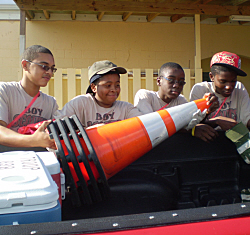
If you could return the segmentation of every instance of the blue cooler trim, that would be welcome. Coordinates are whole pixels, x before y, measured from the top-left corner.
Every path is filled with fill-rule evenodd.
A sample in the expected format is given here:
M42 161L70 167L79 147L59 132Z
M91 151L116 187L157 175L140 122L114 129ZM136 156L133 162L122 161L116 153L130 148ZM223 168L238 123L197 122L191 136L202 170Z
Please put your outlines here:
M58 201L56 206L52 208L45 210L40 210L28 212L18 213L4 214L0 215L0 225L13 225L13 223L24 224L37 223L50 222L54 222L61 221L61 207L59 201Z

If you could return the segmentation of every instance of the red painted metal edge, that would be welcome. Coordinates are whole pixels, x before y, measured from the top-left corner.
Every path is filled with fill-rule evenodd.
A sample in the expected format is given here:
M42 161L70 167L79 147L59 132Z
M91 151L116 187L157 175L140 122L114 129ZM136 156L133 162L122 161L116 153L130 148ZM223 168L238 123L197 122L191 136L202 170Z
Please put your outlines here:
M240 218L229 219L203 222L192 223L186 224L173 225L158 227L152 227L148 228L136 229L121 231L95 233L91 235L166 235L166 234L170 235L172 234L177 235L181 234L190 235L219 235L245 235L250 234L250 217L242 217Z

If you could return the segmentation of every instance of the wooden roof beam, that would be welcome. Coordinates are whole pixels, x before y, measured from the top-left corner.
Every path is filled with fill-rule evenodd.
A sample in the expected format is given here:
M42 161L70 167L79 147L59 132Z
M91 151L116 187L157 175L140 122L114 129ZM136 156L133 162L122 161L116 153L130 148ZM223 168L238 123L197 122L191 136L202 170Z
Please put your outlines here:
M171 22L173 23L182 18L186 15L183 14L174 14L176 15L172 15L170 18Z
M220 24L226 22L230 20L229 17L230 16L223 16L216 19L216 20L218 24Z
M105 13L106 12L99 12L97 16L98 21L101 21Z
M29 11L25 11L26 15L26 16L28 19L29 20L34 19L35 15L33 11L27 10Z
M72 20L76 20L76 11L74 9L71 13L71 16Z
M186 15L183 14L174 14L176 15L172 15L170 19L172 23L173 23L182 18ZM212 1L213 0L197 0L192 3L193 4L206 4Z
M161 13L151 13L153 14L148 14L147 17L147 21L150 22Z
M193 4L206 4L212 1L213 0L198 0L192 3Z
M242 25L250 22L248 21L239 21L239 24Z
M44 15L46 19L50 19L50 15L48 11L47 10L43 10Z
M161 14L162 13L171 15L178 14L192 15L196 14L205 15L219 15L223 16L238 15L250 15L250 6L230 6L199 4L191 4L159 2L151 2L131 1L129 5L127 1L107 1L103 0L93 1L88 0L82 1L74 1L73 5L71 1L64 1L63 5L60 0L36 0L34 5L34 0L16 0L18 7L22 10L34 10L45 9L48 11L71 11L81 9L81 11L96 12L115 12L119 13L128 12L133 12L134 14L144 12L155 14L157 13Z
M125 21L129 18L132 13L133 12L126 12L122 14L124 15L122 17L123 21Z
M212 1L213 0L203 0L202 3L202 4L206 4Z
M200 21L206 20L206 19L210 17L206 15L201 15L200 17Z
M176 15L172 15L170 19L172 23L173 23L182 18L186 15L183 14L174 14ZM192 3L193 4L206 4L212 1L213 0L197 0Z
M234 6L235 6L239 5L248 1L249 0L232 0L230 3Z

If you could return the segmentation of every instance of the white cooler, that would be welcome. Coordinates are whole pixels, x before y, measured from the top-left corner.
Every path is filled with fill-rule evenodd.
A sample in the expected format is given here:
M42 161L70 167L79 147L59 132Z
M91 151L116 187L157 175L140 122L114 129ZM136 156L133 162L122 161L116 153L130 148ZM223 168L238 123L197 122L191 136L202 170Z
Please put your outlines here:
M54 153L53 152L49 152L45 151L43 152L36 152L36 153L41 159L45 165L53 179L56 183L58 188L59 197L59 201L62 206L62 200L66 199L65 198L65 176L63 172L61 172L59 161L57 159Z
M59 197L57 184L53 180L47 168L35 152L29 151L17 151L13 152L0 153L0 225L26 224L31 223L52 222L57 221L61 221L61 207L59 201L58 202Z

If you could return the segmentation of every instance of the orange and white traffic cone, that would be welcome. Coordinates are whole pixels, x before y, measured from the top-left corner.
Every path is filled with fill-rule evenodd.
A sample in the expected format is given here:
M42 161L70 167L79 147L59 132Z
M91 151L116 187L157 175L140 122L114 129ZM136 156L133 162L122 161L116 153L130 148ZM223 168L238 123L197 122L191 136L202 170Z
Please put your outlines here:
M64 118L64 121L58 120L52 123L58 123L56 128L50 124L48 129L55 140L58 147L57 155L63 160L63 167L69 168L71 174L74 179L76 187L81 185L83 191L90 186L97 192L98 185L98 181L102 183L102 187L108 192L108 187L105 181L139 158L166 139L187 125L191 121L193 114L199 110L203 111L209 107L205 98L184 104L144 115L97 127L84 130L76 116L72 116L71 122L69 118ZM96 201L100 201L100 196L97 195ZM91 202L91 191L88 196ZM79 130L76 135L75 130ZM59 133L60 138L56 137Z
M106 177L108 179L136 160L166 139L187 125L192 118L193 114L199 109L202 111L207 107L205 98L204 99L191 102L181 105L140 116L113 123L95 128L87 129L86 131L97 155Z

